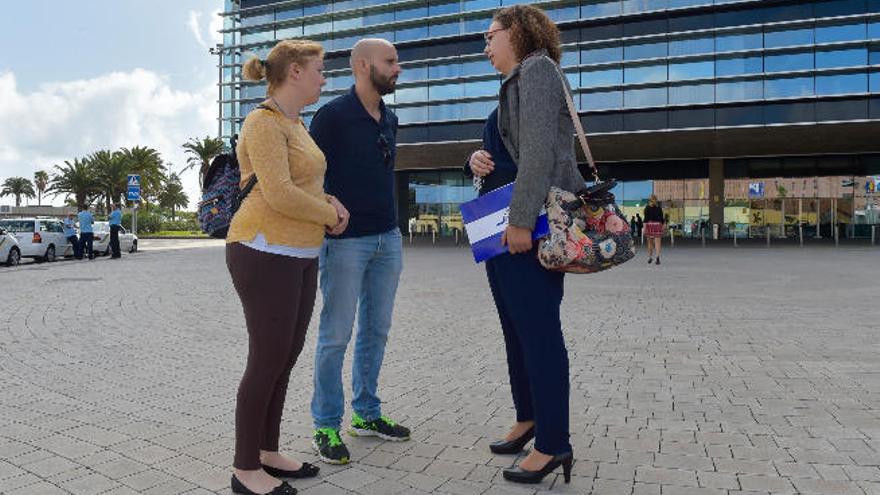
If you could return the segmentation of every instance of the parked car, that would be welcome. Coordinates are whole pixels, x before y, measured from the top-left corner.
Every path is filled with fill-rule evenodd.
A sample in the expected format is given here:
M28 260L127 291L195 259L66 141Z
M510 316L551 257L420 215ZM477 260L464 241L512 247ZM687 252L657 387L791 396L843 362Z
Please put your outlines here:
M108 222L104 221L94 222L93 228L94 234L93 249L96 254L105 255L110 255L110 227ZM131 253L137 252L138 244L138 239L136 235L128 231L122 227L119 234L120 251L127 251Z
M73 245L69 243L64 233L62 222L57 218L31 218L7 219L0 220L0 227L14 235L18 243L21 257L33 258L37 261L53 262L60 256L73 256Z
M19 264L21 256L21 254L16 237L12 234L7 232L4 228L0 227L0 263L4 263L8 266L14 266Z

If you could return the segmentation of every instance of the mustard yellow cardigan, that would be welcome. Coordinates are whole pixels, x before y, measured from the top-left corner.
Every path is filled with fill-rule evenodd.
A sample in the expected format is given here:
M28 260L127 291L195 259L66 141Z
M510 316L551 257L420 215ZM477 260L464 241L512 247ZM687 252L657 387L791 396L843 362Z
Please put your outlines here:
M241 188L255 172L259 180L232 220L226 242L252 241L258 233L262 233L270 244L309 248L321 246L326 227L338 224L336 210L328 201L323 189L326 161L322 152L314 142L300 119L296 122L287 119L270 99L263 103L274 110L255 109L245 118L236 150L241 172Z

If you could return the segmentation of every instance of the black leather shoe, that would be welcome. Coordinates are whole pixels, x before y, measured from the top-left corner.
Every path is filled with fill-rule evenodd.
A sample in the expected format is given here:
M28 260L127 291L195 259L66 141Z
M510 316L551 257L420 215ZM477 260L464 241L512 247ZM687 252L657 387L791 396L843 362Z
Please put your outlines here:
M570 483L573 458L573 452L567 453L555 456L539 471L531 471L516 467L503 470L503 476L506 480L517 483L532 484L540 483L545 477L561 465L563 469L565 483Z
M297 495L297 490L291 486L287 482L283 482L271 491L264 494L259 494L250 490L241 483L235 475L233 475L231 481L231 488L233 493L245 495Z
M306 462L303 462L301 468L297 470L286 470L272 467L266 465L262 465L263 469L270 475L277 478L293 478L297 479L315 477L319 473L320 469L319 467L310 464Z
M531 426L524 434L518 438L510 441L497 441L489 445L490 451L496 454L516 454L522 451L523 447L535 436L535 427Z

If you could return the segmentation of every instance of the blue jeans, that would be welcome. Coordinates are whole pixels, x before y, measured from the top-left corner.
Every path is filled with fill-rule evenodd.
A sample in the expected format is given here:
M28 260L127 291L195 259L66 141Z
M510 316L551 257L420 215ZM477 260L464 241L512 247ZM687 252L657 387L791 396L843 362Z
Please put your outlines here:
M341 376L344 358L351 336L356 312L358 327L352 366L352 407L355 413L367 420L377 419L381 414L381 402L377 394L378 379L392 318L393 306L402 266L402 237L398 228L381 234L341 239L325 239L319 261L320 284L323 300L315 361L314 392L311 408L315 428L340 428L344 409L344 396Z

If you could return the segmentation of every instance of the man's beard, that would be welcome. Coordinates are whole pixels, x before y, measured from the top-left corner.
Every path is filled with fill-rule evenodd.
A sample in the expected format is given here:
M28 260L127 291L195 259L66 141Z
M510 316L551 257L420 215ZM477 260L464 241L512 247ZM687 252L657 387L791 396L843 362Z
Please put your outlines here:
M396 87L396 77L385 77L379 74L375 66L370 65L370 79L371 83L380 95L386 95L394 92Z

